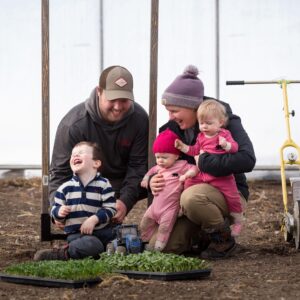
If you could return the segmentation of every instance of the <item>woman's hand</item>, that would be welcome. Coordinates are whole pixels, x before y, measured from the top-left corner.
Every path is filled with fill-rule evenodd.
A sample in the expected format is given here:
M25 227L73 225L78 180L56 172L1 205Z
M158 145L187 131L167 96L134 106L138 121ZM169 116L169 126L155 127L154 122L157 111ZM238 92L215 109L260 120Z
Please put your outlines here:
M150 186L152 193L154 196L158 195L159 192L162 191L165 185L165 181L163 175L159 173L158 173L151 178L150 182Z

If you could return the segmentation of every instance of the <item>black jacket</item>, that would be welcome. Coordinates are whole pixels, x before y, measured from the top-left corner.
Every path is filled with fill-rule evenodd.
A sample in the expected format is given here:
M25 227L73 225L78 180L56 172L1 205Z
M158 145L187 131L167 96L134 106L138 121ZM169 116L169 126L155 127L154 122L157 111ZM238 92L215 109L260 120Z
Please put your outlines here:
M122 200L129 211L136 202L146 196L145 190L140 187L140 183L144 175L147 171L148 143L148 116L144 109L134 101L132 108L122 120L113 124L109 124L100 117L96 89L94 89L89 98L69 111L61 121L57 129L50 168L50 181L49 185L50 203L52 202L55 191L60 185L72 177L72 172L69 162L73 147L80 141L88 141L95 142L99 145L102 152L101 160L102 164L100 171L102 176L108 178L116 194L116 198Z
M228 153L224 154L215 154L203 153L199 159L199 167L203 172L208 173L216 177L225 176L232 174L234 174L238 189L247 200L250 192L249 191L244 172L251 172L255 166L256 160L252 143L248 135L242 126L241 119L237 116L233 114L230 107L227 103L217 100L225 106L229 118L227 128L231 133L234 139L239 144L239 149L237 153L233 154ZM194 138L189 144L185 137L184 132L185 131L180 129L177 123L173 121L170 121L162 126L159 131L162 131L169 128L173 131L187 144L193 145L196 141L197 136L199 132L199 125L195 123L194 132ZM195 164L194 158L193 157L182 154L181 158ZM204 101L213 98L204 97Z

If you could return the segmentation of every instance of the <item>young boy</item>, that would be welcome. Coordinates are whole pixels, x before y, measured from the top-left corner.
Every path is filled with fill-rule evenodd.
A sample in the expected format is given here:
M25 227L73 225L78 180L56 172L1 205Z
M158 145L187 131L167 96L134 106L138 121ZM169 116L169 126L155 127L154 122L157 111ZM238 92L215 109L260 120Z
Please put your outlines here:
M73 148L70 160L70 165L73 172L73 178L61 185L56 192L53 206L51 210L51 218L64 224L64 230L67 235L67 239L68 245L62 249L44 250L38 251L35 255L34 260L53 260L51 259L65 260L69 258L75 259L79 259L87 257L99 258L99 254L104 251L107 243L114 238L113 228L110 224L111 219L116 213L116 200L110 183L107 178L102 177L98 171L101 165L100 154L97 144L89 142L80 142Z

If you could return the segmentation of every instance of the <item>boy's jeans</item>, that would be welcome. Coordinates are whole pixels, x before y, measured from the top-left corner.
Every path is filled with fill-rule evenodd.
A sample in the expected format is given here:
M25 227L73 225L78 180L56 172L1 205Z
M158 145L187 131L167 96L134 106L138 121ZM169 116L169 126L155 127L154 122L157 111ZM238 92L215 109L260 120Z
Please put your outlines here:
M93 235L83 235L80 233L69 234L67 238L68 246L68 253L70 258L75 259L81 259L87 257L92 257L98 259L100 253L104 252L107 244L109 242L115 238L113 228L116 226L112 225L108 225L103 228L98 230L94 230Z

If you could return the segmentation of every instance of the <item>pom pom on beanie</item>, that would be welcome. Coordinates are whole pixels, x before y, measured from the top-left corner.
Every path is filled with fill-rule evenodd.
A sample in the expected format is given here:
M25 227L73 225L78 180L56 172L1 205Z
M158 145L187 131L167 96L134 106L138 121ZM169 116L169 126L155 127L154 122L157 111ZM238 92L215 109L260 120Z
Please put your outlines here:
M175 140L180 138L174 133L174 132L169 129L166 129L157 136L153 144L153 153L169 153L177 155L181 154L179 150L175 148Z
M185 69L182 75L177 76L176 78L165 91L162 96L162 105L172 105L176 106L189 108L193 109L197 109L203 100L204 92L204 87L203 83L197 76L199 72L196 66L192 65L188 65Z

